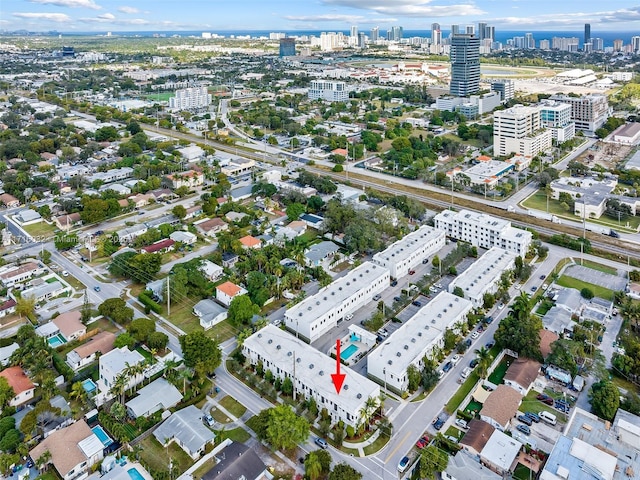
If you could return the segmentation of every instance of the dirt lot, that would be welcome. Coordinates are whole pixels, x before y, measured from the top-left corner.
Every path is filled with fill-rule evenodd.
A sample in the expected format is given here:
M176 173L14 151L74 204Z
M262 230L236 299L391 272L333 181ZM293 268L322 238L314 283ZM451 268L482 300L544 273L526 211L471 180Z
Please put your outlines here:
M586 151L577 159L589 167L599 165L608 170L614 168L618 162L624 159L630 154L633 147L625 145L610 143L605 143L600 141L595 144L593 148Z

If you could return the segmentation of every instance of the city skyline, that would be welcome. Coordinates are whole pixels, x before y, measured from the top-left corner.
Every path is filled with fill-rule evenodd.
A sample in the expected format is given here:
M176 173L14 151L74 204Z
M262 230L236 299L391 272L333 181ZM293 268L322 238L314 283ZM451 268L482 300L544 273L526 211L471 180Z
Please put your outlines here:
M607 3L605 8L597 4L583 4L577 12L574 6L545 0L536 3L495 0L491 2L462 2L458 0L399 0L393 3L380 0L315 0L311 2L242 0L237 8L220 8L221 2L202 2L198 0L142 2L132 2L128 0L18 0L5 7L0 22L0 29L40 31L57 30L63 32L121 31L228 30L322 30L349 29L351 25L358 25L362 31L378 25L383 30L399 24L406 29L430 29L431 23L437 22L445 29L452 24L466 25L487 22L503 30L524 29L541 31L550 30L582 31L585 23L590 23L592 31L631 30L640 29L640 5L630 7L626 1L614 0Z

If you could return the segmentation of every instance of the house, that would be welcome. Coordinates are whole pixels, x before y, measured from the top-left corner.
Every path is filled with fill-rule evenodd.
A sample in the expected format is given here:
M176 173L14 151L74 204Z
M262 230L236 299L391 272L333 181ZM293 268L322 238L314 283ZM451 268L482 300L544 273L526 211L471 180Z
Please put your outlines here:
M152 201L150 200L155 200L155 197L151 194L138 194L129 198L133 203L135 208L141 208L147 205Z
M104 445L94 432L90 428L84 420L80 420L69 426L53 432L29 452L29 456L36 462L47 451L50 455L50 461L63 480L85 478L93 465L101 461L103 457Z
M25 209L13 216L13 219L19 223L19 224L24 226L42 222L42 217L37 211L29 209Z
M47 322L37 327L35 330L35 334L46 339L56 336L60 333L59 329L54 322Z
M579 314L582 308L583 303L581 295L579 291L575 289L571 288L562 288L557 294L554 298L557 307L562 308L569 312L571 314Z
M153 190L147 193L153 195L156 201L161 201L169 199L173 197L174 195L172 191L170 189L166 188L163 188L159 189Z
M258 249L262 247L262 244L260 240L250 235L246 235L248 236L240 237L239 241L244 249Z
M231 211L226 214L225 217L228 221L233 222L239 222L244 218L248 216L246 213L241 212L237 212Z
M71 230L74 227L81 225L82 221L79 213L71 213L73 214L62 215L55 217L54 221L56 225L60 230L67 231Z
M502 477L482 465L478 460L463 450L455 454L449 461L446 470L440 473L443 480L502 480Z
M20 206L20 202L17 198L12 195L7 193L2 193L4 194L0 194L0 203L4 205L8 208L15 208Z
M576 323L573 319L570 311L560 306L555 305L543 316L542 320L544 328L558 335L573 331L573 327Z
M223 268L216 264L208 260L202 260L199 266L199 270L203 273L206 278L211 281L215 281L219 279L223 274Z
M139 236L147 232L148 229L146 225L142 224L137 224L132 226L121 229L116 232L116 236L118 237L120 243L128 243L132 242Z
M99 192L112 191L122 196L130 195L132 193L130 188L118 183L112 183L114 184L103 185L99 188ZM127 205L129 201L125 199L126 205L121 205L123 207Z
M44 266L34 261L30 261L20 265L8 265L0 268L0 282L6 287L12 287L27 280L45 272Z
M169 237L171 239L176 243L180 242L184 245L191 245L195 244L197 240L197 236L190 232L178 230L179 231L172 232Z
M91 363L100 355L105 355L114 349L116 335L110 332L104 331L97 334L82 345L78 346L67 354L66 359L66 363L75 371Z
M474 419L468 423L468 429L463 438L460 440L460 444L464 450L475 456L479 456L495 429L493 426L486 422Z
M178 188L185 187L191 189L200 186L204 185L204 173L193 170L186 171L168 175L165 178L170 186L174 190Z
M307 229L307 225L306 222L299 220L294 220L287 225L288 228L296 232L298 236L299 236L305 233Z
M214 441L215 437L214 433L203 424L202 419L203 414L195 405L190 405L185 408L175 412L171 415L157 428L153 431L153 435L160 444L164 446L171 442L175 442L179 446L192 458L195 460L203 453L206 446Z
M166 293L166 284L165 279L159 279L147 283L145 289L148 291L152 292L152 296L157 296L162 302L164 297L164 293Z
M165 379L161 377L140 389L137 396L126 403L127 413L131 419L136 419L139 417L147 417L160 410L167 410L177 405L182 400L182 395L179 390Z
M523 396L526 396L540 372L541 364L537 361L525 358L519 358L511 363L506 372L504 379L504 384L513 388Z
M86 333L86 326L81 321L81 311L73 311L67 312L61 314L51 321L57 326L59 331L67 341L77 340Z
M208 330L216 324L226 319L228 314L227 309L211 299L203 299L196 304L193 309L193 313L199 318L201 326L206 330Z
M239 259L238 255L230 252L226 252L222 254L222 259L223 267L228 268L233 268Z
M267 472L267 467L258 455L254 450L241 443L236 442L232 442L215 455L216 463L214 467L202 476L202 480L232 480L240 479L251 480L262 480L272 477Z
M516 464L515 460L523 446L520 442L507 435L499 430L495 430L480 454L480 462L499 475L506 476Z
M33 287L31 287L22 291L22 297L25 298L31 297L38 303L58 296L69 291L70 287L65 286L60 281L56 280L50 283L45 282Z
M162 225L172 225L172 226L180 224L181 220L176 216L171 213L169 213L153 219L146 221L145 224L147 228L158 228Z
M318 229L316 230L321 230L323 226L324 218L318 215L312 214L303 214L300 218L300 220L304 221L308 227Z
M200 205L194 205L194 206L187 208L186 209L186 214L184 218L186 220L200 216L203 212L202 206Z
M214 237L218 233L228 230L228 224L219 218L215 217L216 218L209 218L198 221L193 224L200 233L210 237Z
M118 199L117 202L121 209L129 209L131 205L129 200L127 199ZM117 190L113 189L111 190L115 191Z
M14 396L8 404L15 407L21 405L34 398L35 386L20 366L12 366L1 371L0 376L6 379L9 386L13 388Z
M125 369L139 364L145 362L145 358L136 350L131 351L125 346L118 349L116 348L107 353L102 355L99 359L99 378L97 383L101 392L108 393L113 386L117 378ZM141 382L144 377L140 374L128 378L126 389L131 388Z
M505 431L509 425L512 418L514 418L522 400L522 395L514 389L506 385L498 385L496 389L488 396L480 412L480 419L494 426L496 429Z
M19 347L18 343L14 342L4 347L0 347L0 365L4 367L8 364L11 356Z
M237 296L242 295L248 293L245 289L228 281L221 284L216 287L216 298L219 302L228 307L233 299Z
M552 349L552 345L555 341L559 339L559 336L555 333L546 329L542 329L540 332L540 350L543 358L545 359L551 353Z
M335 258L336 253L339 251L339 247L331 241L323 241L313 245L306 250L305 257L307 266L312 267L322 267L325 269L329 269Z
M170 239L164 239L157 242L151 245L141 248L141 253L165 253L172 250L175 243L175 241L169 238Z
M15 312L15 308L17 304L15 299L11 298L10 298L1 303L0 306L0 318L4 317L4 316L12 314Z

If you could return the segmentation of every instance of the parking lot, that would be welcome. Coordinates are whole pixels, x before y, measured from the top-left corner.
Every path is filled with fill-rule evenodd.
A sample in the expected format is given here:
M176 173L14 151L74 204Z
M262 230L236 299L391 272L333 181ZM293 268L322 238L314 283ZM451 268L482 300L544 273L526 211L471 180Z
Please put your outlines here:
M627 282L626 277L622 277L613 275L579 265L572 265L566 268L565 273L566 275L579 280L606 288L616 291L624 290Z

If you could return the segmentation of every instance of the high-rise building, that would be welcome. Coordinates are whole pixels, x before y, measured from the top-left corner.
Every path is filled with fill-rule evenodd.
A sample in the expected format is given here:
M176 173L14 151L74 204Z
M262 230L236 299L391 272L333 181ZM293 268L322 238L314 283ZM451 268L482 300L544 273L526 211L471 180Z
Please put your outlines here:
M528 49L535 49L535 40L532 33L526 33L525 36L525 48Z
M552 37L552 49L557 50L573 52L577 52L579 44L579 37Z
M370 41L373 43L377 42L379 38L379 27L376 26L371 29L370 36Z
M451 38L452 36L460 33L460 26L456 24L452 24L451 26L451 30L450 34Z
M296 56L296 42L295 38L286 37L280 39L279 50L279 57L281 58L291 56Z
M485 39L490 39L491 41L495 41L495 27L493 26L487 26L485 30Z
M486 32L487 24L483 22L479 22L478 25L478 37L481 41L482 40L486 38Z
M611 112L608 102L607 96L602 94L591 94L580 97L576 97L567 95L553 95L549 99L570 104L572 108L571 114L571 118L575 123L575 129L583 131L588 135L594 135L596 130L600 128L605 123Z
M552 138L559 143L571 140L575 135L575 124L571 119L571 107L569 104L550 100L545 100L540 104L541 112L541 122L543 126L550 129L552 133Z
M442 43L442 35L440 27L440 24L434 22L431 26L431 44L436 47L439 47Z
M465 33L469 35L471 35L475 34L475 29L474 25L467 25L466 28Z
M346 88L346 83L341 81L317 80L312 80L308 92L308 98L311 100L317 100L317 99L334 102L335 101L347 101L349 97L349 94Z
M358 35L358 26L354 25L355 26L351 26L350 31L350 36L353 37L357 37Z
M543 39L539 41L539 48L542 50L549 50L550 48L550 41L547 39Z
M604 49L604 43L602 38L593 38L591 39L592 45L592 50L595 51L603 51Z
M621 51L624 43L623 40L619 39L615 39L613 43L613 50L617 52Z
M590 24L586 23L584 26L584 44L590 43L591 39L591 28Z
M511 80L498 80L491 83L491 90L500 94L501 101L505 102L511 100L515 95L515 83Z
M464 97L475 93L479 90L480 76L479 47L479 40L474 34L457 34L452 37L451 42L450 54L451 64L451 76L450 93L455 96Z
M494 156L504 156L514 153L532 157L549 149L552 145L552 131L542 128L540 106L529 106L517 105L494 113Z
M359 32L358 35L358 47L362 49L366 48L366 34L363 32Z
M207 87L191 87L193 88L180 89L175 91L175 97L171 97L169 100L169 105L170 109L185 110L203 108L207 107L211 103L212 95L208 93Z
M393 26L391 30L392 35L391 36L391 40L397 42L403 39L403 27L401 26Z
M635 53L640 53L640 36L633 36L631 39L631 44L632 52Z

